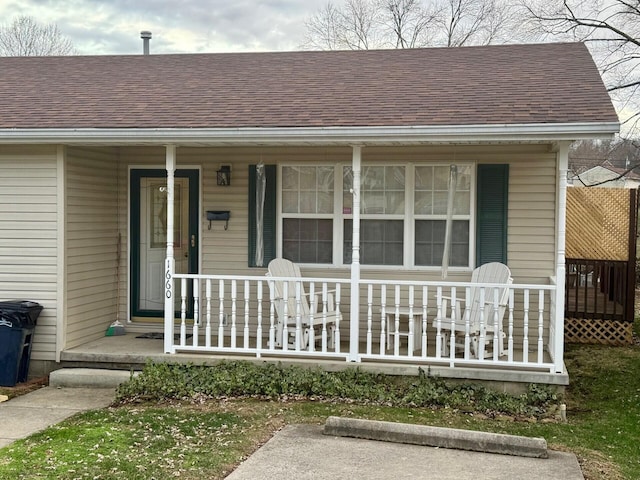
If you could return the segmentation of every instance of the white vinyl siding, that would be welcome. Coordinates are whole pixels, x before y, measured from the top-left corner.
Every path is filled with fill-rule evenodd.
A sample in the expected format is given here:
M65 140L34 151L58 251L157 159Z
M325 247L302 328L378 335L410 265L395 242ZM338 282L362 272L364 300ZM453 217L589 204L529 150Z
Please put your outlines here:
M507 146L423 147L363 147L363 163L383 165L390 157L402 163L425 164L453 160L457 163L506 163L510 164L509 195L508 262L516 282L547 282L555 267L555 155L544 145ZM334 162L350 166L352 153L349 147L314 148L310 147L247 147L241 148L221 147L177 148L177 168L201 168L201 189L199 255L201 272L234 275L263 275L267 268L248 268L248 181L249 165L262 162L266 165L322 165ZM146 166L163 169L165 164L165 149L158 147L128 147L119 149L120 160L119 219L124 245L128 245L126 234L128 230L128 171L131 166L142 167ZM441 280L440 270L409 269L399 270L363 264L361 276L366 278ZM349 277L349 265L341 266L303 267L304 275L320 277ZM229 210L232 214L226 231L222 222L212 222L210 231L205 210ZM231 165L231 186L217 186L216 171L222 165ZM127 275L121 272L121 317L126 319ZM470 268L450 270L447 281L469 280ZM342 297L348 300L348 291L344 290Z
M508 246L507 258L516 282L523 283L547 283L550 276L555 275L555 265L556 257L555 244L556 222L555 218L556 200L556 167L555 152L528 157L522 161L510 164L509 181Z
M400 163L426 164L453 160L457 163L506 163L510 164L509 191L508 262L517 282L535 281L545 283L555 270L555 187L556 165L555 154L545 145L469 146L455 148L446 146L424 147L363 147L362 164L384 164L391 158ZM263 270L248 267L247 227L248 166L262 161L265 165L307 164L323 165L332 162L351 165L351 149L334 147L319 148L307 147L248 147L244 148L179 148L177 152L177 168L186 165L202 165L202 210L231 210L231 217L227 231L214 222L210 231L206 219L201 214L201 264L203 273L247 274L254 275ZM436 280L442 277L439 271L409 270L401 271L362 265L362 277L399 279L404 277ZM348 266L305 267L309 275L325 276L348 275ZM223 163L232 165L231 186L217 186L214 173ZM449 280L466 279L470 276L470 267L467 271L449 271ZM158 162L164 162L164 153L159 151Z
M113 149L68 148L66 170L66 271L67 275L66 292L66 338L65 347L69 348L103 336L107 328L116 318L117 287L118 227L117 197L120 190L126 192L126 187L117 183L118 159ZM126 256L126 244L122 238L120 245L122 256ZM120 281L126 279L126 272L120 271Z
M40 303L44 308L37 322L31 359L53 361L56 353L57 296L58 279L57 270L57 156L55 147L0 147L0 300L30 300Z

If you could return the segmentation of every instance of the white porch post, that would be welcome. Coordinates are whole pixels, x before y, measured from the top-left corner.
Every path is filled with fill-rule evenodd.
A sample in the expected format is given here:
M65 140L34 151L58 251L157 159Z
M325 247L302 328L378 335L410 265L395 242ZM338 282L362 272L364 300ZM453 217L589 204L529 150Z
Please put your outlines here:
M175 163L176 149L175 145L166 145L167 194L167 219L166 223L167 229L166 250L165 271L164 275L165 279L164 329L164 349L165 353L174 353L173 344L174 316L174 277L175 270L174 247L173 239L174 235L174 185Z
M352 252L351 275L351 293L350 316L350 337L349 360L357 363L359 354L359 284L360 276L360 188L361 166L361 146L353 146L352 159L353 184L352 193L353 197L352 208L353 225L352 232Z
M555 369L556 373L562 373L564 370L564 363L563 359L564 351L564 319L565 279L565 269L566 213L568 158L568 154L570 142L561 142L558 146L558 151L557 155L558 163L557 192L557 224L556 228L557 234L556 287L555 298L554 341L553 349Z

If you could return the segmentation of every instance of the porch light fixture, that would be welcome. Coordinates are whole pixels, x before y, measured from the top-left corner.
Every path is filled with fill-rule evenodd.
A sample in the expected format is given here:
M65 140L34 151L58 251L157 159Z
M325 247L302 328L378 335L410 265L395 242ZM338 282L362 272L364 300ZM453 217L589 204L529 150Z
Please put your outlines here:
M231 167L228 165L222 165L218 171L217 169L217 186L230 186L231 171Z

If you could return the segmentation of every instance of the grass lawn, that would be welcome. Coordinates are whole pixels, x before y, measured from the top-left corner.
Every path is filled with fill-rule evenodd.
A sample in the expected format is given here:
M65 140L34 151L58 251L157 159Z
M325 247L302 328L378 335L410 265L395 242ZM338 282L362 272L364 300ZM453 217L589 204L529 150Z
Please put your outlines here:
M47 430L0 450L0 478L23 479L132 479L177 478L185 479L222 478L285 423L322 423L327 416L334 415L461 428L544 437L552 448L575 452L578 456L587 480L606 479L640 479L640 345L631 347L569 346L565 357L572 383L567 395L568 423L559 423L552 420L488 415L478 412L471 413L449 408L416 408L302 400L274 401L243 399L204 400L197 402L145 403L115 407L79 415Z

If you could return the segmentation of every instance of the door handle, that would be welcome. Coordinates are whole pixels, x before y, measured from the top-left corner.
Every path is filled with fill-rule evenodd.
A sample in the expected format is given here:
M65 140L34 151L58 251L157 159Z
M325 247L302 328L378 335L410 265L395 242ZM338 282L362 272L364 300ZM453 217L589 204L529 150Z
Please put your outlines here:
M191 247L194 248L195 248L196 244L196 237L195 235L191 235Z

